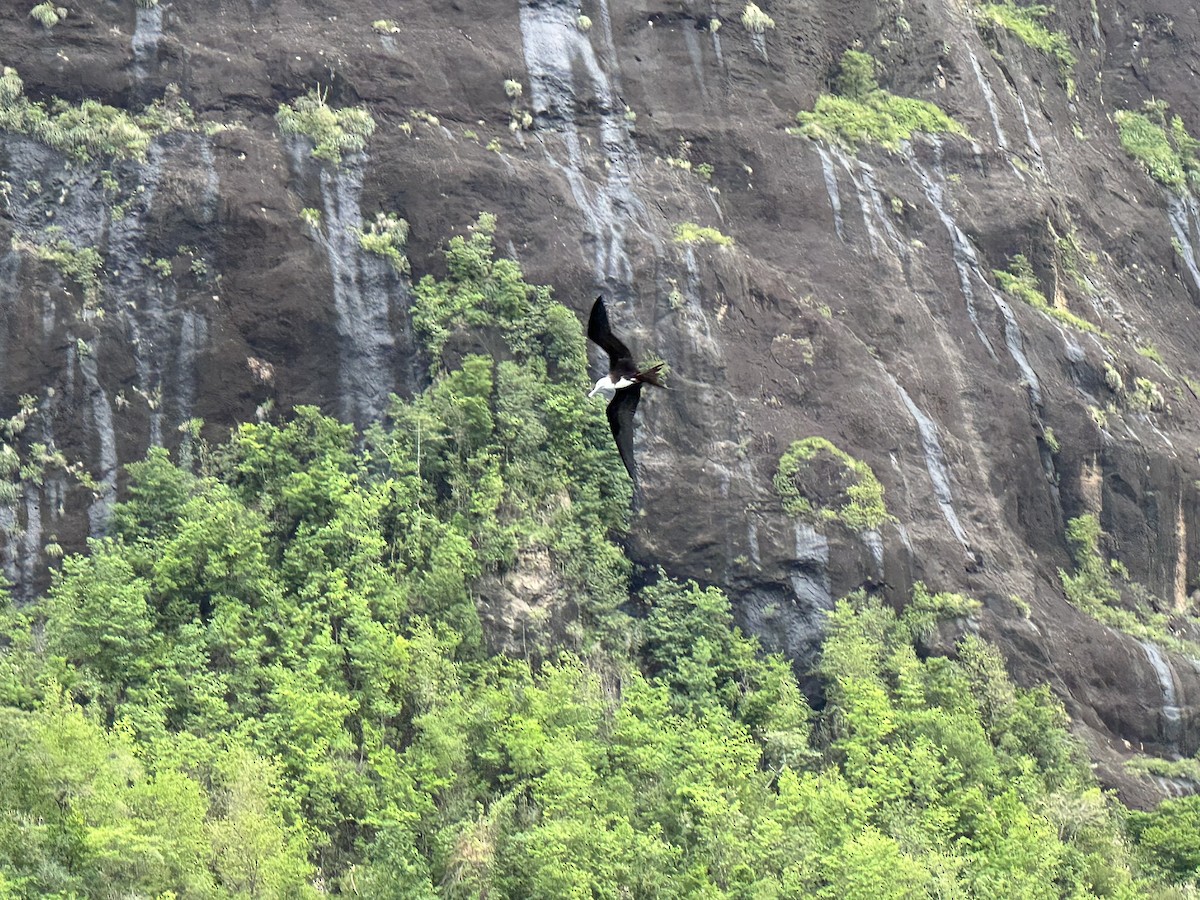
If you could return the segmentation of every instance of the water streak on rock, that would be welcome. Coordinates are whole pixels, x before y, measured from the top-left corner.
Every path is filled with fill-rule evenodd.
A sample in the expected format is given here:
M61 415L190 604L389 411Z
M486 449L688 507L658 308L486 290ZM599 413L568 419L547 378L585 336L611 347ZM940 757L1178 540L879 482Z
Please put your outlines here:
M828 610L833 608L832 589L828 573L829 547L827 539L807 523L796 521L795 526L794 563L790 577L791 584L796 601L807 610Z
M1200 241L1200 214L1195 197L1189 195L1184 199L1174 195L1169 196L1168 204L1170 224L1175 235L1177 255L1181 256L1196 289L1200 292L1200 270L1197 263L1196 243ZM1197 242L1193 242L1193 234L1198 238Z
M35 582L37 566L41 559L43 526L42 513L42 490L36 483L26 483L23 488L25 509L25 528L21 548L20 579L17 583L23 585L31 585Z
M1013 94L1021 114L1025 128L1027 144L1030 150L1034 153L1036 166L1040 169L1044 167L1043 156L1041 146L1033 132L1026 107L1019 95Z
M115 431L111 404L101 384L96 357L91 353L78 354L77 364L85 385L91 426L96 443L96 460L99 470L97 495L88 508L89 532L92 537L102 536L108 522L115 497L118 466ZM68 352L69 358L75 356L75 348L70 348Z
M702 97L706 100L708 99L708 92L704 76L703 54L701 44L696 29L686 27L682 29L684 40L692 66L694 76Z
M632 175L641 165L620 97L607 3L600 4L603 41L611 75L605 72L586 34L577 29L575 7L560 3L542 5L526 0L520 8L520 23L525 58L531 85L531 97L548 163L563 175L585 220L585 241L591 245L595 279L616 295L629 295L635 273L626 245L626 230L633 226L647 233L645 208L632 189ZM587 105L598 110L600 160L590 159L583 147L596 145L582 134L575 117L576 105Z
M319 165L311 157L307 142L298 139L290 144L296 171L310 173L316 165L323 210L322 227L314 232L327 256L331 272L334 313L338 341L340 414L347 420L361 426L378 419L386 409L389 394L396 388L396 341L391 322L392 296L407 298L407 290L386 260L363 251L358 241L364 226L360 203L365 159L361 154L346 158L335 168Z
M949 473L939 438L936 424L916 405L907 392L893 377L889 375L902 401L917 425L922 449L926 465L938 504L947 523L955 536L964 547L968 546L968 540L955 509Z
M1177 690L1175 674L1169 660L1157 645L1147 641L1138 641L1157 678L1162 694L1160 729L1164 742L1173 745L1178 744L1183 735L1183 727L1182 712Z
M1010 305L991 284L984 275L977 250L965 233L957 224L949 209L945 174L942 168L940 141L933 139L935 154L933 168L936 178L931 177L919 163L910 149L906 155L912 168L921 181L926 197L937 213L951 238L954 262L959 275L960 287L968 308L968 313L978 336L994 359L996 355L990 341L983 332L976 312L973 282L977 281L992 300L1004 320L1004 335L1006 349L1017 366L1026 385L1035 413L1041 402L1040 382L1024 350L1023 335Z
M838 237L844 241L845 237L838 184L830 155L824 146L818 142L814 143L821 160L823 174L827 192L832 209L835 228Z
M920 181L927 200L936 212L951 240L953 262L958 273L961 292L965 302L969 318L979 339L992 357L997 358L989 338L983 332L975 306L975 294L972 284L972 269L979 269L978 257L970 241L958 226L948 210L943 182L934 180L916 158L909 147L904 154L908 164Z
M984 74L979 62L972 50L968 49L968 54L970 62L992 121L997 140L997 145L1004 150L1009 150L1007 138L1002 128L994 94L989 81Z
M157 4L151 7L144 7L139 4L135 9L135 29L130 43L134 59L134 74L140 81L149 75L153 64L156 60L159 42L162 36L163 8Z

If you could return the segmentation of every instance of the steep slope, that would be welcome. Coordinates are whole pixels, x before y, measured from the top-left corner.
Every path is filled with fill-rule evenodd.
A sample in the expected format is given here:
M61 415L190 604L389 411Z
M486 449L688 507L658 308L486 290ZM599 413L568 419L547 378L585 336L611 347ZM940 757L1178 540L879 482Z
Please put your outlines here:
M1188 5L1063 4L1044 23L1058 57L1018 40L1012 8L937 3L761 4L771 27L729 2L447 2L400 10L381 3L209 2L145 7L126 0L75 8L49 29L12 3L0 26L6 74L1 94L0 395L15 456L4 504L6 574L27 594L43 582L46 559L102 530L123 466L159 443L188 450L198 429L218 437L232 424L308 401L359 425L380 414L387 394L420 384L404 267L363 247L378 212L405 218L411 272L441 271L440 245L484 210L498 215L497 245L581 315L601 290L623 335L671 363L673 392L642 404L639 443L643 488L630 551L637 560L726 588L741 622L806 666L833 598L865 585L901 604L916 580L983 599L976 627L1000 643L1019 682L1050 681L1111 780L1137 802L1179 785L1128 777L1118 763L1134 749L1169 758L1196 752L1200 674L1187 653L1197 580L1197 371L1200 207L1169 166L1155 177L1122 147L1117 112L1164 100L1148 117L1200 134L1196 92L1200 21ZM849 47L877 58L879 89L935 103L967 132L843 147L832 124L793 132L821 95L854 90L838 66ZM872 523L787 512L773 480L785 450L816 435L871 467L892 518ZM1108 587L1141 617L1122 634L1066 601L1058 572L1073 570L1066 524L1091 513L1107 533L1102 551L1127 571ZM785 474L819 508L836 508L855 479L828 453ZM285 134L276 113L313 90L325 118ZM53 113L52 98L149 113L127 127L107 111ZM374 130L332 114L366 109ZM1193 151L1178 133L1170 151L1184 164ZM331 134L344 150L312 155Z

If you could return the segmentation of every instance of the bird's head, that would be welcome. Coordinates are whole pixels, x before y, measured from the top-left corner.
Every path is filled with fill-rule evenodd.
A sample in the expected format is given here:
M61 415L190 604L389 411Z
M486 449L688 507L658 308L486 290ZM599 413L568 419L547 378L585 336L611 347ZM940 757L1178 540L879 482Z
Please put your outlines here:
M615 396L616 390L610 378L606 376L599 379L592 390L587 396L590 398L599 394L607 400L611 400Z

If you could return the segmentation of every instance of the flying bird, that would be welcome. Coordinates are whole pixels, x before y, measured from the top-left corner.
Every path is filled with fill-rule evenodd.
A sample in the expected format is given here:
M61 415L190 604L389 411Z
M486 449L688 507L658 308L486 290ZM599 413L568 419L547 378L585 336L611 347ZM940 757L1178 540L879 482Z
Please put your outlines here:
M588 326L588 338L605 350L610 358L609 374L598 380L588 397L600 394L608 400L607 417L621 458L631 479L637 481L633 452L633 418L640 400L641 388L643 384L665 387L658 379L664 364L659 363L643 371L639 370L625 344L611 332L603 297L597 297L590 314Z

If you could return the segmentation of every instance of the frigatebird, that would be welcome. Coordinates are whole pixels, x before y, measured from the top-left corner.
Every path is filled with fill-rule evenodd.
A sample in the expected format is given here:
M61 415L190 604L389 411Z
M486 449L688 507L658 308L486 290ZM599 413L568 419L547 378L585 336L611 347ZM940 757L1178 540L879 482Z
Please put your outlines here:
M664 364L660 363L645 370L639 370L625 344L612 333L602 296L597 298L589 315L588 338L605 350L610 358L609 374L598 380L588 398L599 394L608 399L607 418L621 458L631 479L637 482L636 469L633 457L633 420L640 398L642 384L666 387L658 380Z

